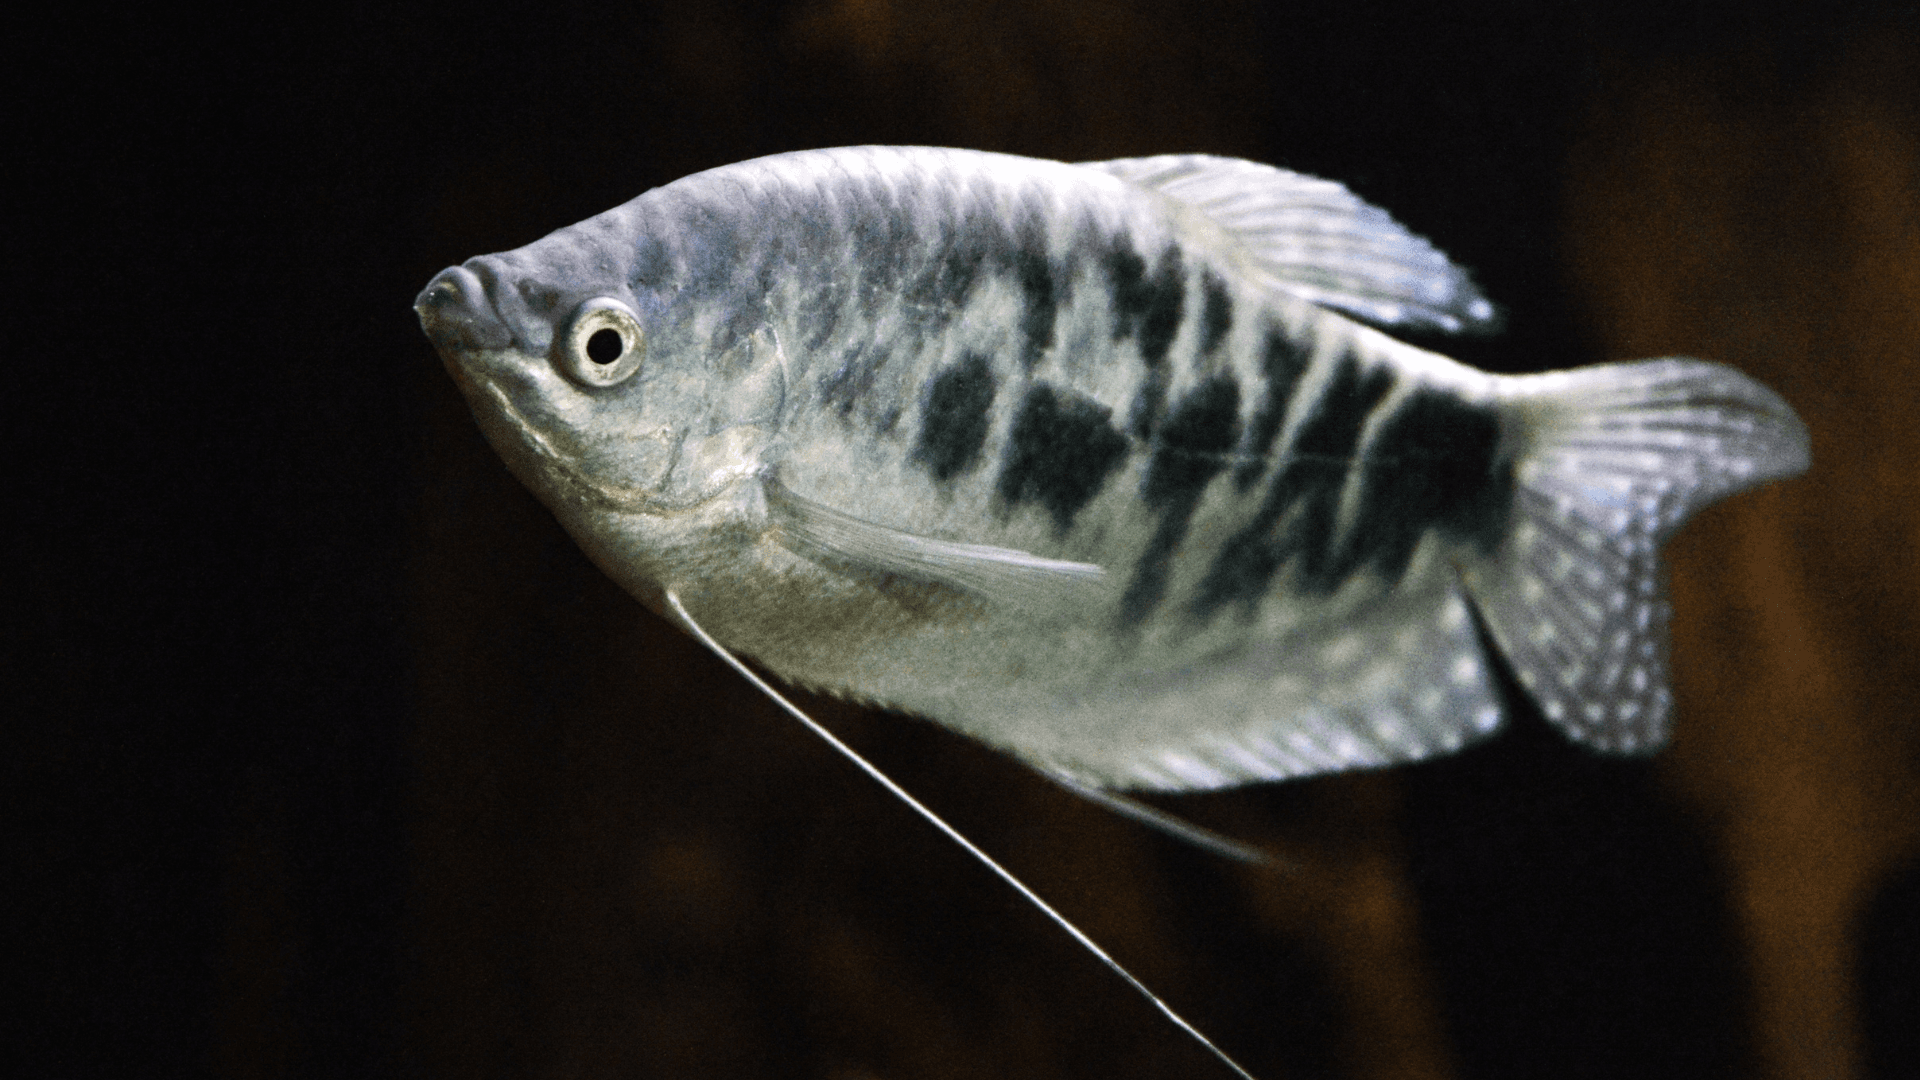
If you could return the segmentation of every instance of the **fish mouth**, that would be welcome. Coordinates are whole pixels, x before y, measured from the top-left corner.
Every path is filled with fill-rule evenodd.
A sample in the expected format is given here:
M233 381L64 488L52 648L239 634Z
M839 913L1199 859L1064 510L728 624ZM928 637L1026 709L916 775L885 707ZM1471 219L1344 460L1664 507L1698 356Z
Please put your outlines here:
M463 351L505 348L512 342L512 333L500 318L488 296L485 280L465 266L453 266L435 276L415 299L414 310L427 336L443 349Z

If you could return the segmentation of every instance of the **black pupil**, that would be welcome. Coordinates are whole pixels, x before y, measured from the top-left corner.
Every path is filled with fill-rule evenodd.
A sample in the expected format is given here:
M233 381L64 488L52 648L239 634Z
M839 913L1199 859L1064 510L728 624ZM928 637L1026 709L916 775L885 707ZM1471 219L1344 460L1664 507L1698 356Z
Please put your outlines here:
M624 343L619 332L609 328L602 328L589 336L586 346L586 351L590 360L599 365L607 365L617 361L624 351Z

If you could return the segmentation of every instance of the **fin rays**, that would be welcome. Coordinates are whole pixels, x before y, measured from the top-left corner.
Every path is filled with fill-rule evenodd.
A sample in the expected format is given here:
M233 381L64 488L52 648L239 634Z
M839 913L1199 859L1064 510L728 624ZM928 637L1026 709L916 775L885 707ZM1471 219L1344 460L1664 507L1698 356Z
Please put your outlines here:
M1667 684L1667 630L1670 611L1657 555L1660 544L1696 510L1724 496L1805 470L1808 459L1807 431L1778 396L1729 368L1691 359L1671 358L1507 379L1502 388L1522 441L1515 520L1508 540L1494 556L1463 566L1463 575L1497 643L1547 717L1577 741L1601 750L1646 753L1666 740L1672 696Z
M1244 245L1253 263L1276 288L1325 307L1388 325L1448 332L1487 332L1498 328L1498 314L1462 270L1426 241L1403 228L1383 210L1358 198L1339 183L1239 159L1200 155L1165 155L1087 163L1088 167L1159 192L1209 217Z
M1251 1075L1069 920L1038 895L1031 888L839 738L784 697L705 631L689 612L671 586L664 593L670 607L688 630L707 648L776 703L781 708L991 871L1146 999L1168 1019L1195 1040L1242 1080L1255 1080Z

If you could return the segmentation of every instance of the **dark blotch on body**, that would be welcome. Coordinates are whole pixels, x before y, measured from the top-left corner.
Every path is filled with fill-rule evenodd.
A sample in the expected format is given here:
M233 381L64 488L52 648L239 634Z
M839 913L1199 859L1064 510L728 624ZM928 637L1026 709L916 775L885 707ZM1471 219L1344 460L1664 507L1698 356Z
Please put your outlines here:
M1230 374L1218 374L1188 393L1178 404L1161 429L1144 479L1142 494L1150 506L1162 508L1195 502L1207 483L1225 467L1238 441L1240 391Z
M1097 493L1128 452L1128 440L1111 425L1111 410L1095 401L1039 382L1028 391L1014 419L997 484L998 494L1010 508L1036 501L1051 514L1056 533L1063 534L1072 526L1074 517Z
M991 410L996 391L995 379L987 357L974 352L941 373L929 384L919 440L912 458L925 466L935 480L943 483L976 467L990 426Z
M1512 493L1512 462L1500 457L1500 417L1494 405L1470 403L1439 389L1423 388L1411 392L1379 427L1367 451L1367 483L1362 489L1350 550L1343 554L1343 561L1357 566L1372 564L1388 580L1397 580L1404 572L1421 537L1430 529L1449 539L1475 545L1482 553L1491 553L1504 538Z
M835 216L831 207L833 200L826 192L810 192L804 195L794 191L789 197L767 207L770 219L782 222L778 229L768 234L778 251L778 258L789 270L831 266L847 258L846 235L834 222ZM756 216L746 225L749 232L756 231L763 220Z
M1149 370L1129 407L1128 416L1128 430L1132 436L1144 442L1150 439L1160 422L1166 406L1167 385L1169 380L1167 369L1163 366Z
M1122 237L1118 237L1100 259L1106 276L1114 317L1113 338L1117 343L1135 334L1148 305L1147 290L1145 286L1146 263Z
M1113 338L1116 342L1132 337L1137 338L1142 358L1151 368L1163 362L1180 326L1185 304L1185 275L1179 248L1171 246L1164 250L1149 277L1144 259L1122 238L1116 238L1102 259L1111 297L1114 323Z
M1147 305L1141 321L1139 336L1142 357L1148 365L1159 365L1165 358L1178 331L1185 309L1185 275L1178 247L1170 246L1162 253L1148 286Z
M732 290L753 253L744 239L738 232L732 215L702 201L683 198L675 220L683 224L675 233L682 259L685 290L689 296L701 298L724 294Z
M1043 237L1029 236L1013 255L1013 272L1020 286L1024 300L1020 331L1024 339L1022 361L1026 370L1032 371L1047 350L1053 347L1059 297L1055 276L1046 256Z
M988 243L985 237L971 230L964 230L957 234L942 252L932 293L933 298L938 305L955 309L963 307L966 303L988 256Z
M1353 567L1334 550L1333 528L1341 489L1354 461L1360 432L1369 415L1393 385L1393 374L1383 367L1363 372L1357 359L1350 355L1342 358L1273 479L1258 511L1244 528L1225 543L1193 600L1195 613L1206 618L1226 604L1236 602L1249 609L1267 592L1274 573L1289 560L1296 562L1296 586L1305 595L1323 595L1334 591ZM1275 532L1284 517L1286 526Z
M1243 492L1252 487L1262 473L1285 418L1287 408L1299 380L1310 362L1309 352L1277 326L1269 326L1264 340L1261 361L1266 385L1259 405L1248 426L1248 438L1243 461L1234 474L1235 487Z
M1239 439L1239 386L1229 375L1217 375L1188 394L1177 405L1163 427L1148 466L1142 494L1147 504L1159 512L1161 518L1121 602L1121 622L1137 626L1163 598L1172 559L1210 482L1223 470Z
M1115 341L1135 335L1147 372L1128 412L1128 431L1143 442L1152 437L1164 413L1171 374L1165 361L1184 312L1184 275L1180 254L1176 246L1164 250L1151 277L1144 276L1144 263L1137 256L1109 276L1115 288Z
M1209 270L1204 276L1203 292L1204 298L1202 317L1202 340L1200 352L1203 356L1210 355L1220 346L1232 328L1232 300L1223 281Z

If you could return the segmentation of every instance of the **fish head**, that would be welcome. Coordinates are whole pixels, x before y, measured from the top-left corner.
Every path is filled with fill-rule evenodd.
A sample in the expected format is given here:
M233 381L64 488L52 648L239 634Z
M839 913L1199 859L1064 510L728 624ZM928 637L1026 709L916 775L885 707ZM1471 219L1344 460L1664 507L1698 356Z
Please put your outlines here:
M477 257L434 276L415 301L415 312L490 441L512 471L562 518L677 514L708 504L757 473L785 398L785 364L772 331L752 312L717 321L658 269L674 262L669 247L635 231L645 222L622 207L513 251Z

